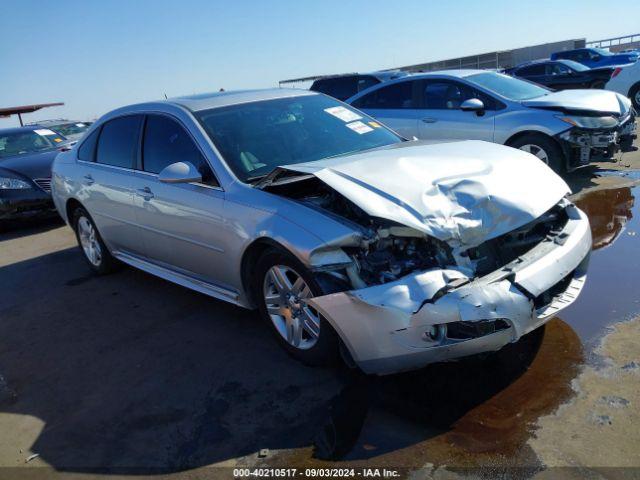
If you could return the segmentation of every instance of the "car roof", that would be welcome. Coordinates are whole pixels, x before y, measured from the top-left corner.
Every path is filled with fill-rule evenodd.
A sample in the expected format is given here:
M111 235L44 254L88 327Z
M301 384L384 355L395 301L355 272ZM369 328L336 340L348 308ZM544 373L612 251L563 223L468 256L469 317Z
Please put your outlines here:
M473 75L481 73L489 73L493 72L492 70L472 69L456 69L454 70L442 70L426 72L414 73L409 76L412 78L419 78L423 77L427 78L433 76L447 76L459 78L464 78Z
M277 88L270 89L230 91L226 91L193 95L168 99L159 103L168 103L181 106L193 111L197 111L257 101L313 95L319 95L318 93L301 89Z
M378 71L359 73L356 72L352 73L348 73L329 75L318 78L314 80L314 83L329 80L354 77L362 77L367 76L374 77L381 81L403 77L410 73L400 70L388 70L386 71Z

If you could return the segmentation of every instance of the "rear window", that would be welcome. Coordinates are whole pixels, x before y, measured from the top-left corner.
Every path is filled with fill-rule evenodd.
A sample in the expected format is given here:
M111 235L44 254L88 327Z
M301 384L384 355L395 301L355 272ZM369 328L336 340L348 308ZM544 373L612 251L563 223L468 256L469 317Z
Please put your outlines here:
M133 168L137 155L139 134L142 116L138 115L132 115L114 119L104 124L102 128L98 143L96 155L96 162L103 164L126 168Z

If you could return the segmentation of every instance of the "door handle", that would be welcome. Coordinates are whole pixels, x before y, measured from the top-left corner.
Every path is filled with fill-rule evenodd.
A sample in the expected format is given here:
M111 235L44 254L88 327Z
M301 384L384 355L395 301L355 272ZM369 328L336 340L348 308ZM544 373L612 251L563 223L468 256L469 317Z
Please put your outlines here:
M144 200L149 200L155 197L153 193L150 189L149 187L144 187L144 188L136 190L136 194L144 198Z
M422 121L424 123L436 123L438 119L430 117L425 117L427 118L423 118Z
M88 174L83 177L84 179L84 183L87 185L91 185L95 183L95 181L92 176L91 174Z

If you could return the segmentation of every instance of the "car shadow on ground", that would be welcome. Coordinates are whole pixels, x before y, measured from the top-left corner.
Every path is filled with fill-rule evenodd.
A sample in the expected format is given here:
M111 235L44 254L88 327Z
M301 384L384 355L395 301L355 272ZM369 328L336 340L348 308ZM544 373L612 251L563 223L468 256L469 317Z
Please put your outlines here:
M308 368L292 360L272 341L270 329L251 312L217 301L130 268L105 277L92 277L75 247L0 268L0 278L10 280L12 287L0 296L0 374L4 379L4 394L0 396L0 412L38 418L44 425L35 439L22 432L14 440L17 448L38 453L43 461L58 470L130 473L179 471L255 453L261 449L279 450L315 446L315 458L366 459L395 452L426 441L473 442L505 448L514 435L522 437L531 415L557 406L565 397L557 391L569 388L567 379L554 370L559 367L570 377L580 356L579 345L567 356L567 327L563 322L538 332L488 358L431 366L418 372L373 379L344 369ZM410 434L388 432L397 421L411 424ZM481 424L495 422L490 434ZM480 406L489 404L489 411L482 414Z
M50 230L64 225L64 221L58 216L54 216L47 218L30 219L20 220L8 220L0 221L0 241L9 240L25 237L39 233L43 233Z

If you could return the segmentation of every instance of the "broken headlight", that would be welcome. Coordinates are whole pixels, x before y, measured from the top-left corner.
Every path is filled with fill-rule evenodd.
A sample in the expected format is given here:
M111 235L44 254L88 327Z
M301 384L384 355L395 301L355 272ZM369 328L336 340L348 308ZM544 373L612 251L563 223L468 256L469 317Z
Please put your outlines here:
M564 122L576 127L587 129L609 129L618 126L618 120L612 116L590 117L592 116L566 116L558 115L556 117Z

